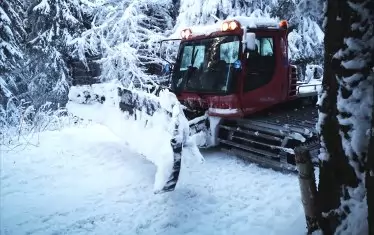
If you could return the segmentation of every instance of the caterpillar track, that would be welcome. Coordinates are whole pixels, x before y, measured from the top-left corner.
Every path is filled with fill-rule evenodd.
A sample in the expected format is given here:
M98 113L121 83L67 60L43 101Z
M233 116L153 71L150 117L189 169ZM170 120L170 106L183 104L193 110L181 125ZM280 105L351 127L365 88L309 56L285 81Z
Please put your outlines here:
M225 151L233 154L265 167L269 167L277 170L295 172L297 171L294 158L294 149L299 146L303 146L310 150L313 160L316 164L319 147L319 143L317 133L315 127L318 117L317 107L313 106L308 107L292 108L279 108L270 112L259 114L246 119L223 120L218 128L218 139L221 149Z

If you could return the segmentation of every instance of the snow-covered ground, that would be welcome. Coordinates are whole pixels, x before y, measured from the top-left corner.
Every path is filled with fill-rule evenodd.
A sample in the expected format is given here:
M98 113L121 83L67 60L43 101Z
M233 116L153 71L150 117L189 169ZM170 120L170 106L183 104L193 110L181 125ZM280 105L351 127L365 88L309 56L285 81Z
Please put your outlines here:
M302 235L306 230L297 177L293 175L286 175L246 163L232 156L227 155L216 150L203 152L205 159L204 164L196 164L182 167L180 179L174 192L159 194L153 194L155 166L138 154L130 151L128 146L105 126L97 124L91 124L87 126L78 126L65 128L59 131L42 132L32 143L39 143L37 147L30 144L25 148L18 148L8 152L2 145L1 154L1 210L0 225L2 234L162 234L249 234L253 235L272 234Z

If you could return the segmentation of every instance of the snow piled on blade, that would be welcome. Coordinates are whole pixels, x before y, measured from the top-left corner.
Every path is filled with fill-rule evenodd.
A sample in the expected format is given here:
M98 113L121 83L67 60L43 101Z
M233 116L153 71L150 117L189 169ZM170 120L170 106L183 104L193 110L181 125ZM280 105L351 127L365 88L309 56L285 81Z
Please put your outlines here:
M151 110L145 109L141 111L135 109L134 113L121 111L120 106L121 97L118 94L118 88L122 87L116 82L97 84L90 86L86 86L72 87L69 93L69 101L67 105L68 111L84 119L88 119L106 126L115 134L133 151L142 155L157 166L157 170L154 187L155 192L160 191L167 181L172 172L173 164L173 152L170 142L173 137L183 143L182 159L187 158L186 160L191 162L202 161L202 157L193 139L189 139L189 127L188 122L183 113L180 105L174 94L166 90L160 92L159 97L140 91L135 91L143 100L137 101L141 104L147 101L152 101L160 107L153 107L155 111L150 115Z

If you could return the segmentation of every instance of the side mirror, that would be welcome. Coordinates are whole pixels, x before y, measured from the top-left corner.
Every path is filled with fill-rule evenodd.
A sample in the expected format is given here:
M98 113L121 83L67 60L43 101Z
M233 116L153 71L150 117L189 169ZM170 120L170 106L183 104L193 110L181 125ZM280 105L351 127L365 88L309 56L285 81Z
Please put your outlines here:
M256 40L255 42L256 37L255 33L246 33L246 49L252 51L256 50Z
M170 64L165 64L162 69L162 75L169 75L171 73L172 69Z

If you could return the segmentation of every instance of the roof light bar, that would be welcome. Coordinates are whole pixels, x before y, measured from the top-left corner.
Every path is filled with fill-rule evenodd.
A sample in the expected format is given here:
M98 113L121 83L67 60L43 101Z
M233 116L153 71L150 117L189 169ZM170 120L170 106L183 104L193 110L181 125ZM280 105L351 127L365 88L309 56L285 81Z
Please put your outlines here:
M232 31L237 29L240 28L240 24L239 22L235 20L230 20L232 21L226 21L222 23L221 28L222 31Z

